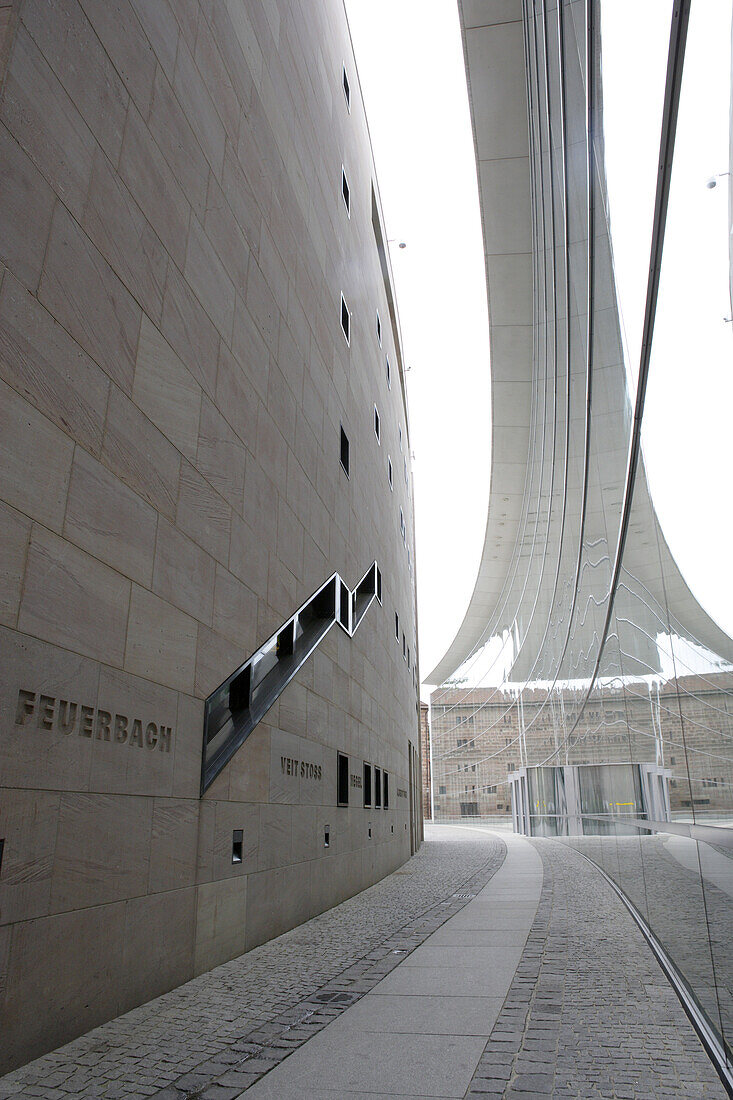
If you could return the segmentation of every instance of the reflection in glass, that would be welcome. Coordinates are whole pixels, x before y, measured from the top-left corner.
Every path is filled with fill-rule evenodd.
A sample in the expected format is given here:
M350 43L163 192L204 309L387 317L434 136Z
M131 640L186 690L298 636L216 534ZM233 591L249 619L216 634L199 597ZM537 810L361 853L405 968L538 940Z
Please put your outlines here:
M642 422L666 426L657 411L702 359L730 367L731 335L713 291L698 292L698 273L684 262L686 239L711 234L707 249L722 293L728 291L728 218L690 218L690 207L706 198L700 159L700 113L705 67L682 68L686 43L717 58L710 35L730 43L730 5L696 5L687 31L688 3L628 4L626 0L524 1L523 13L528 129L525 195L491 190L489 175L483 183L484 222L490 230L500 216L531 223L532 295L526 316L515 316L516 327L531 329L531 371L506 399L506 386L524 377L521 334L493 330L494 461L486 538L479 576L466 620L438 669L430 705L435 820L471 815L511 818L520 833L562 839L597 862L636 908L668 955L724 1050L733 1036L733 644L692 593L668 545L653 504L640 432ZM483 118L476 96L491 94L491 74L473 74L468 55L474 126ZM638 84L636 117L630 119L629 90L617 76L620 64ZM730 148L727 101L709 116L725 119L724 148ZM503 454L519 439L519 424L527 434L522 453ZM631 165L627 157L645 141L653 147ZM711 473L699 466L686 476L691 486ZM631 46L649 62L642 68L629 63ZM497 284L493 255L486 255L490 287ZM660 278L647 280L651 261L661 259ZM716 393L703 398L715 423Z

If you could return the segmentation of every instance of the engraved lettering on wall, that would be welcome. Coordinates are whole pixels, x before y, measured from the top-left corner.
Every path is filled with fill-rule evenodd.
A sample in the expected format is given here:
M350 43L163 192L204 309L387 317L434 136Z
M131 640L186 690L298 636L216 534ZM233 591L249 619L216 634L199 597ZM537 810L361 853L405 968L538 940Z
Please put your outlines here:
M16 726L56 731L68 736L75 733L80 736L143 749L170 752L174 729L169 726L101 708L97 708L74 701L36 693L21 688L18 693L15 722Z

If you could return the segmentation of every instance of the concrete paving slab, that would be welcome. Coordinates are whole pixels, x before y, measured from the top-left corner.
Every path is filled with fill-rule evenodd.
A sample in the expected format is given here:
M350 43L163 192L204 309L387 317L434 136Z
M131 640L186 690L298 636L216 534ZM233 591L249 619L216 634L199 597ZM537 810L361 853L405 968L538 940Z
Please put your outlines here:
M431 945L493 947L505 949L513 947L523 948L527 938L527 933L522 929L471 929L461 928L453 923L452 918L430 937Z
M341 1094L357 1091L390 1095L414 1095L422 1097L464 1097L486 1042L485 1036L395 1034L352 1031L348 1044L344 1042L343 1028L327 1027L247 1091L247 1100L280 1099L290 1090L299 1095L338 1090Z
M448 967L453 969L470 967L478 973L504 966L507 958L511 958L511 965L515 969L520 956L524 941L512 945L476 944L449 945L443 944L433 944L432 937L425 944L414 951L402 964L403 969L418 967L439 969Z
M454 997L488 997L497 996L497 991L507 989L514 975L520 952L503 967L482 967L478 970L473 966L436 967L400 966L377 986L380 993L416 997L438 995Z
M382 1032L443 1035L448 1034L477 1035L488 1036L504 1003L502 998L433 996L409 996L382 994L369 994L351 1008L349 1026L354 1026L364 1032ZM336 1030L343 1016L331 1026Z

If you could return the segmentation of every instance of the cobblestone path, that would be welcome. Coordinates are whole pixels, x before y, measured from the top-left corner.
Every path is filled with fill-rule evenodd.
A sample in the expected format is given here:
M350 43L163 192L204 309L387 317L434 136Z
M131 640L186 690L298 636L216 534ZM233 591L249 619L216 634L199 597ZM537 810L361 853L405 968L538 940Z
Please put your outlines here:
M546 1096L592 1100L603 1097L618 1100L653 1100L727 1096L725 1091L669 983L625 907L597 871L569 847L553 841L534 840L543 862L544 878L539 907L517 972L466 1096L490 1096L516 1100Z
M16 1097L61 1100L70 1096L95 1100L153 1096L173 1100L230 1100L327 1024L389 972L485 885L503 862L506 849L502 840L470 830L426 830L427 842L407 864L371 888L272 941L104 1025L0 1079L0 1100Z

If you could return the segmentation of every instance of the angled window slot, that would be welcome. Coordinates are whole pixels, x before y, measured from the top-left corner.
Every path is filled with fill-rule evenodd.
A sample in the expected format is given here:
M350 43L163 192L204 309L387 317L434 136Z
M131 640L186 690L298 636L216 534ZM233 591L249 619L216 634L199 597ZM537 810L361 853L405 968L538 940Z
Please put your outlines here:
M397 612L395 612L395 637L399 642L400 635L399 616Z
M377 565L376 568L376 594L378 602L382 605L382 576L381 571Z
M350 188L344 167L342 166L342 176L341 187L343 200L346 208L347 214L350 218Z
M345 64L342 64L342 86L346 101L348 111L350 112L350 85Z
M387 380L388 388L391 389L391 370L389 358L390 357L386 356L386 376Z
M388 480L389 486L391 491L393 491L393 469L392 464L391 457L388 456Z
M341 297L341 309L340 313L341 325L347 344L350 344L350 313L342 292Z
M377 441L381 443L381 424L380 415L378 411L376 404L374 407L374 430Z
M251 698L251 665L247 664L244 668L231 682L229 686L229 709L233 712L240 712L249 709Z
M376 329L378 340L380 347L382 346L382 333L381 322L379 312L377 309L376 314Z
M376 561L370 568L354 590L352 609L352 631L355 631L376 593L376 578L377 566Z
M348 437L342 425L340 431L340 463L347 477L350 477L350 446Z
M351 629L351 594L347 586L343 582L339 582L339 623L348 634Z
M295 621L293 620L277 635L277 655L279 661L292 656L294 651L295 635Z

